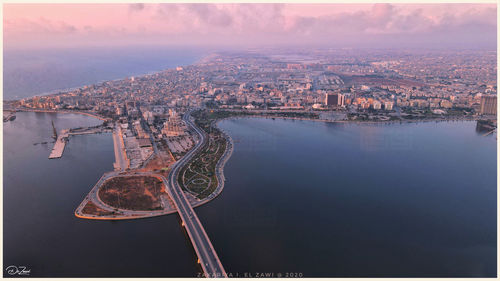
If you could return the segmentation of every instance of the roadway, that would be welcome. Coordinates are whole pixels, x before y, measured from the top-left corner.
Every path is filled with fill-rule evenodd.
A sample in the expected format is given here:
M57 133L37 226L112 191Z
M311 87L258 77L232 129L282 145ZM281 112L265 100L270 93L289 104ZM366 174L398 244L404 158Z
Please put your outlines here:
M190 112L185 113L183 119L199 136L199 140L191 150L173 165L172 169L168 176L168 181L165 179L166 189L174 203L186 229L196 252L206 277L228 277L218 257L210 240L197 216L178 183L178 176L182 167L187 164L196 153L200 150L204 143L206 137L204 132L196 126L189 120Z
M122 133L121 128L119 123L118 122L115 124L115 128L113 132L114 143L115 159L115 163L119 166L119 170L126 170L128 167L128 161L125 159L127 158L124 146Z
M173 164L172 169L168 176L168 180L162 175L151 172L140 172L123 174L118 171L107 173L101 177L76 211L81 213L81 210L89 200L94 201L99 207L110 211L115 209L103 203L98 196L99 187L107 180L116 176L131 176L135 175L152 176L160 178L165 186L165 189L172 200L186 230L197 255L201 266L206 277L228 277L207 234L178 182L178 176L182 167L188 163L192 158L202 147L206 140L206 133L190 121L190 111L183 115L183 120L198 134L199 139L191 150L184 155L180 160ZM149 212L149 215L156 215L160 212L136 211L117 209L125 215L145 215ZM162 198L162 204L168 203ZM118 162L122 162L122 159L117 159Z
M150 172L142 172L130 173L124 174L118 171L106 173L101 177L88 194L80 204L76 211L76 212L82 216L93 217L99 217L97 216L87 215L83 214L82 210L89 201L93 202L96 206L106 211L112 212L113 211L117 212L117 218L124 217L128 218L135 217L146 217L163 215L170 214L176 212L175 207L170 205L167 198L163 198L167 195L162 195L160 199L164 208L161 210L148 211L144 210L131 210L114 207L108 205L101 200L98 194L99 190L104 183L108 180L115 177L151 176L163 181L163 183L166 187L166 179L157 174Z

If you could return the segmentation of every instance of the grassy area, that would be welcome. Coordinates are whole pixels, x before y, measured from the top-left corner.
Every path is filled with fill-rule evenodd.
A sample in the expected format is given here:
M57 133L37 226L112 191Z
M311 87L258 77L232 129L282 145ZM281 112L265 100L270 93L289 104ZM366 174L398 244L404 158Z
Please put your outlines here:
M283 111L268 111L264 113L260 112L248 111L237 111L215 110L205 110L201 111L198 111L192 114L196 119L197 125L199 122L201 126L207 125L212 121L230 117L256 116L278 117L301 118L318 119L320 115L316 112L305 112Z
M179 176L179 183L182 188L196 195L200 199L205 198L215 191L218 185L216 173L216 165L226 150L227 142L222 133L215 126L215 122L219 119L229 117L226 113L222 113L217 111L212 112L204 110L195 112L191 115L195 118L195 124L207 133L207 138L199 153L196 154L190 162L181 169Z
M181 169L179 176L179 183L182 188L197 196L200 199L205 198L214 192L218 185L218 181L216 175L216 166L226 150L227 145L227 141L222 133L215 125L218 120L231 117L250 116L286 117L305 118L309 118L316 119L320 117L317 113L299 112L269 112L265 114L257 112L245 111L206 110L200 110L192 113L196 125L207 133L207 140L203 145L199 153L196 154L190 162Z

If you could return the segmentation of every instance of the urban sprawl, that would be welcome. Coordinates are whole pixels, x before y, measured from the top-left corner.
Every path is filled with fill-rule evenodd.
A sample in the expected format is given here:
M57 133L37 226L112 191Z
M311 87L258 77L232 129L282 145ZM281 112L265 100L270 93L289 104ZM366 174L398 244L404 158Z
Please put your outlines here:
M193 208L214 199L222 191L224 184L223 168L233 149L233 140L217 126L217 120L249 116L300 119L330 122L399 122L457 120L477 120L476 129L486 135L496 131L497 81L496 51L389 51L338 49L334 50L276 51L234 53L228 52L209 55L194 65L182 66L154 74L111 81L32 98L4 102L4 122L13 121L17 111L50 111L93 115L105 121L102 125L82 128L63 128L59 133L52 122L54 146L48 158L61 158L69 136L113 131L115 158L114 171L105 173L85 197L75 211L75 215L80 218L113 220L142 218L177 213L188 233L205 275L211 277L229 276L225 271Z
M496 52L480 51L391 51L377 51L343 49L337 50L282 52L276 55L262 55L256 52L242 53L227 53L210 55L195 65L179 67L159 73L87 86L69 91L10 102L14 108L61 110L81 110L90 111L116 120L125 117L138 118L140 114L150 124L168 117L168 109L182 111L187 108L205 106L217 109L265 110L325 112L336 112L332 115L318 114L323 118L341 120L398 120L427 117L446 116L474 116L480 114L496 114ZM156 135L164 135L159 126Z

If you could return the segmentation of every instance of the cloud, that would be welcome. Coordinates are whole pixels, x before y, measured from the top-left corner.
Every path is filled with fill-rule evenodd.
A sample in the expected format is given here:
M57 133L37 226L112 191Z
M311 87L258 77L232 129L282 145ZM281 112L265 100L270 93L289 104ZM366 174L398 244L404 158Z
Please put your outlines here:
M409 35L414 34L433 33L437 31L459 31L461 28L482 25L496 28L496 8L480 9L469 9L462 12L453 14L447 13L443 13L439 15L427 15L422 8L412 9L405 9L401 6L396 6L389 4L374 4L370 10L347 13L332 14L319 17L306 17L298 16L288 20L288 24L284 29L290 32L296 31L305 34L344 34L355 33L359 35L388 34L405 34Z
M145 6L143 3L134 3L136 4L131 4L127 7L129 7L129 11L136 12L136 11L140 11L144 10Z
M65 7L59 7L40 14L33 8L32 17L20 9L17 16L10 15L8 7L4 11L4 30L7 42L14 37L20 42L24 40L28 42L33 34L41 34L38 38L46 37L52 39L57 37L60 41L80 38L80 41L101 42L103 38L110 42L151 42L206 43L231 44L235 42L244 43L288 43L303 42L323 44L338 43L349 44L392 40L391 46L398 37L401 43L422 41L429 42L438 38L459 42L467 41L474 42L481 33L480 41L496 45L496 6L480 4L405 4L344 5L340 10L336 4L215 4L201 3L163 4L97 5L89 4L84 7L89 10L74 17L70 16L78 9L73 8L72 12Z
M42 17L34 20L22 19L7 20L3 22L5 26L4 31L7 34L21 33L36 34L71 34L77 32L77 27L71 24L67 23L63 21L55 21Z
M158 5L156 12L153 16L154 20L159 20L165 23L165 27L169 30L177 30L182 32L191 31L204 33L209 32L232 32L236 33L251 32L259 32L282 31L282 20L284 17L282 13L284 5L282 4L198 4L162 4Z
M233 22L233 18L229 11L223 8L219 8L215 5L211 4L187 4L186 9L192 15L199 20L204 24L206 24L217 27L219 26L224 27L230 27L231 23Z

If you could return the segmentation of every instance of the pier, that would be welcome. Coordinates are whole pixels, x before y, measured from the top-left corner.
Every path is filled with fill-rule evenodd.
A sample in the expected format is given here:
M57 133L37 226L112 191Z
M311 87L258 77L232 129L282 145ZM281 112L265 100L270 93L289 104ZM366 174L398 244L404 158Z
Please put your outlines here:
M80 135L93 134L97 134L111 132L111 129L109 129L105 128L101 125L97 126L91 127L86 127L73 129L69 129L69 135Z
M61 158L63 154L65 146L66 143L69 136L69 130L65 129L66 130L61 130L61 131L58 135L57 139L51 152L49 156L49 159Z
M70 136L78 135L95 134L99 133L110 132L110 130L105 128L102 126L96 126L92 127L85 127L73 129L67 129L61 130L58 135L56 131L54 126L54 137L57 137L56 141L52 150L49 156L49 159L61 158L63 154L65 147L66 143Z

